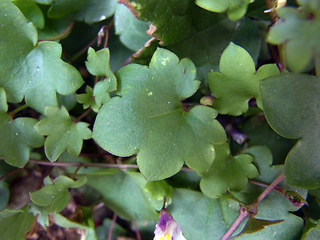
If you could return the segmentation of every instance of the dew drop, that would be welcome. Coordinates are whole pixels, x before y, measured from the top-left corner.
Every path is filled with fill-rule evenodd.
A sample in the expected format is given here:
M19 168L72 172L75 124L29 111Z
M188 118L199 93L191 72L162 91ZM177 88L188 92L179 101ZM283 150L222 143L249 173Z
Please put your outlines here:
M214 152L215 150L214 146L211 146L210 149L210 151Z
M31 84L33 82L30 80L29 79L28 84Z
M171 131L169 134L172 135Z
M171 104L171 101L168 101L168 104Z
M110 123L108 122L106 122L106 125L110 125Z
M146 95L151 96L153 95L153 92L147 92L149 93Z
M36 68L37 73L38 72L40 71L40 67L38 65Z
M20 135L18 134L20 133L15 133L16 136Z

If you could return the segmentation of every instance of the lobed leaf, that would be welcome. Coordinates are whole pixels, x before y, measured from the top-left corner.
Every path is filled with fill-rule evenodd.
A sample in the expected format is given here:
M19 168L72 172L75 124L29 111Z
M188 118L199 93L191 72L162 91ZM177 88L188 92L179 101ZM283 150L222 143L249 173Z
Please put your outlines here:
M46 213L59 212L63 210L67 205L70 202L71 196L68 190L70 188L76 188L80 187L85 184L87 179L86 177L82 177L75 181L65 176L61 175L55 179L54 183L46 185L39 190L34 192L30 193L30 198L32 202L42 208L46 208Z
M195 76L195 68L191 61L187 59L179 60L173 53L163 49L158 49L153 56L149 67L133 64L124 67L117 73L120 87L116 93L120 96L113 98L102 106L94 124L93 137L101 147L115 155L126 156L137 154L137 162L142 173L148 180L160 180L171 176L180 170L184 162L199 173L206 171L212 163L215 155L213 144L219 144L224 142L226 138L224 130L218 122L214 119L217 114L215 110L204 106L197 106L185 113L180 99L190 97L198 88L199 82L194 80Z
M35 125L35 129L42 135L48 135L45 141L45 151L46 155L50 161L56 161L59 156L66 150L71 154L76 156L80 154L82 148L83 140L91 138L91 132L89 128L88 129L89 124L82 122L74 123L71 119L68 112L65 107L61 107L61 109L57 107L46 107L44 112L45 118Z
M216 157L212 165L207 173L203 177L200 182L200 187L203 193L207 196L212 198L216 198L224 194L228 191L239 191L244 190L248 182L248 178L253 178L258 177L259 173L257 169L253 163L254 158L250 155L246 154L239 154L233 157L230 154L229 146L226 144L220 146L216 146Z
M0 20L2 24L0 30L0 40L2 43L0 46L0 86L6 90L8 101L16 103L22 101L23 97L28 105L40 112L43 112L45 106L58 106L56 92L65 95L73 94L83 83L80 73L72 66L66 63L60 59L62 50L60 44L53 42L41 42L36 45L37 41L37 32L32 23L28 22L16 6L8 0L4 0L0 2Z
M288 7L284 7L277 10L278 17L282 17L283 21L279 21L274 25L271 28L267 38L267 41L273 44L284 44L284 51L289 68L295 72L301 72L307 70L308 65L315 59L317 68L319 68L320 50L320 46L317 40L320 36L318 31L320 24L319 16L320 12L320 8L319 4L312 0L308 0L304 1L300 0L297 4L302 5L298 8Z
M275 64L269 64L261 66L256 73L254 62L248 52L244 49L232 43L231 42L221 55L219 66L221 72L209 72L209 85L211 90L216 98L212 106L217 109L221 114L240 115L248 110L248 102L252 97L256 98L258 106L261 108L261 103L259 89L259 81L262 79L279 74L279 71Z
M32 148L39 147L43 145L44 140L42 136L35 131L34 127L38 121L35 119L24 117L14 119L6 113L7 111L6 94L3 88L0 88L0 136L2 140L0 146L0 156L4 158L4 161L13 166L18 167L22 167L26 164L29 159L30 153Z
M318 97L320 92L319 78L309 75L284 73L282 74L265 80L261 82L261 93L263 109L267 120L271 127L279 134L285 137L299 140L291 150L287 156L285 164L285 173L288 184L305 188L316 188L320 186L320 164L318 160L319 152L319 143L317 122L319 121Z

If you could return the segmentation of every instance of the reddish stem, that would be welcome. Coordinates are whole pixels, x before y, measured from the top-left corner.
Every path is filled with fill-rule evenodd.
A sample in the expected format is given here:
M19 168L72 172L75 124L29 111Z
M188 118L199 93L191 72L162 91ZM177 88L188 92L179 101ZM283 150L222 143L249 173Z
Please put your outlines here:
M114 213L111 225L109 229L108 236L108 240L111 240L112 238L112 234L115 223L117 218L117 214Z

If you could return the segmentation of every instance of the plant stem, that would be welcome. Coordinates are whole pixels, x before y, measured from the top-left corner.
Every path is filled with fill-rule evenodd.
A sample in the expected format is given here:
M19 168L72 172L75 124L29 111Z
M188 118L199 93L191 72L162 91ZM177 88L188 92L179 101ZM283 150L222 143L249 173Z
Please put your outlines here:
M25 168L17 168L19 169L15 169L7 173L0 177L0 181L8 177L17 173L18 173L24 169Z
M81 120L89 114L92 110L90 107L89 109L88 109L82 114L77 118L74 120L72 121L75 123L79 122Z
M240 209L240 214L238 217L221 239L222 240L227 240L238 227L243 220L248 214L248 213L247 209L243 206L241 206ZM284 173L282 173L267 187L251 205L253 205L255 206L263 200L284 178Z
M245 208L243 207L244 206L240 207L240 215L238 217L228 230L221 239L222 240L227 240L237 228L243 220L248 214Z
M14 110L8 113L8 115L9 115L13 118L15 115L16 114L21 111L27 108L28 107L25 103L24 105L20 106Z
M135 221L133 221L134 229L135 227L136 236L137 240L141 240L141 236L137 225Z
M123 170L128 169L138 169L138 166L133 164L118 164L100 163L89 163L71 162L49 162L30 159L29 162L32 163L39 165L53 166L58 167L66 167L77 166L81 165L86 168L89 167L93 167L112 168L118 168Z
M63 32L53 37L48 38L46 39L42 39L38 41L54 41L59 40L63 38L70 33L74 25L74 22L72 21Z
M108 236L108 240L111 240L112 238L112 234L114 226L115 223L117 218L117 214L114 213L111 225L109 229Z
M261 193L254 203L257 204L261 202L277 185L284 179L284 173L282 173Z

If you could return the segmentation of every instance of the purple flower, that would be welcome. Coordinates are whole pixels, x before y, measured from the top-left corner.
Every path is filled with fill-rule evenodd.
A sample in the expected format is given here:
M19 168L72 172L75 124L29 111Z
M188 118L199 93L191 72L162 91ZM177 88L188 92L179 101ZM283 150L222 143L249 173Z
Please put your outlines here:
M181 227L172 217L170 213L166 210L162 210L160 213L160 218L159 222L156 226L156 228L154 232L155 236L153 240L186 240L186 238L182 235L182 231Z

